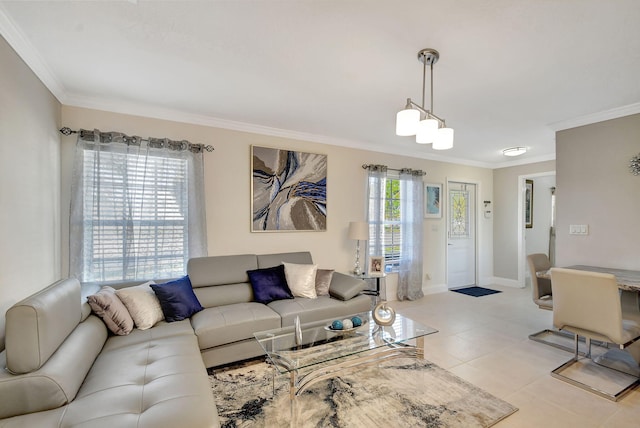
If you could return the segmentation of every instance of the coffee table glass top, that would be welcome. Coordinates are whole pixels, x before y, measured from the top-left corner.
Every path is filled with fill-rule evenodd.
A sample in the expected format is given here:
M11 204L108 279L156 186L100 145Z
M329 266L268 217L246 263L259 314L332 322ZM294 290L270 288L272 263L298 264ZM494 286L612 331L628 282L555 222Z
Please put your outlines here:
M370 311L346 317L359 316L365 324L350 332L334 331L328 328L334 319L301 324L302 340L300 344L296 344L296 333L293 325L291 326L254 333L255 338L260 344L270 360L280 373L284 374L296 370L312 367L339 359L350 357L356 357L361 353L385 347L400 347L408 345L409 341L437 332L437 330L398 314L392 326L379 327L373 320Z

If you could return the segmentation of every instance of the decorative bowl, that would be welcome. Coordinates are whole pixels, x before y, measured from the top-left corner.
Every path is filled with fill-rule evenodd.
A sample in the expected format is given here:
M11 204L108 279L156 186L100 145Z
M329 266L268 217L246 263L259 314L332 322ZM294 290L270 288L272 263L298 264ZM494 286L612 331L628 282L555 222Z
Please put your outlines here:
M365 319L366 320L362 320L362 325L348 329L334 329L329 325L325 326L324 329L331 332L339 334L345 334L352 333L366 325L368 321Z

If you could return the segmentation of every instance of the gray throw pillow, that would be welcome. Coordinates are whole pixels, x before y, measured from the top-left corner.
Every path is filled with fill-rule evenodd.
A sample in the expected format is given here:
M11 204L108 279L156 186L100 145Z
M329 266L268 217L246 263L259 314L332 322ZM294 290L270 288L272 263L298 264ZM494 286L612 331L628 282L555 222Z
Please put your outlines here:
M129 312L137 328L141 330L145 330L150 328L160 321L164 320L164 315L159 301L154 292L150 287L151 281L140 285L118 289L116 293Z
M315 281L315 287L317 296L323 296L329 294L329 289L334 271L333 269L317 269Z
M107 286L103 286L98 293L87 297L87 301L94 313L101 318L110 331L117 335L128 335L132 330L134 326L134 322L127 309L118 297L112 287Z

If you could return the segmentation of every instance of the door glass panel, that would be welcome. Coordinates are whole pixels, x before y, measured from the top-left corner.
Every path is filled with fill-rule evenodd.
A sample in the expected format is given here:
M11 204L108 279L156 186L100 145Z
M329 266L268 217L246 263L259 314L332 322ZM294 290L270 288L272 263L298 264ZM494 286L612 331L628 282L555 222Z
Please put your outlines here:
M452 239L469 238L470 234L469 225L469 191L465 190L452 190L449 191L450 222L450 238Z

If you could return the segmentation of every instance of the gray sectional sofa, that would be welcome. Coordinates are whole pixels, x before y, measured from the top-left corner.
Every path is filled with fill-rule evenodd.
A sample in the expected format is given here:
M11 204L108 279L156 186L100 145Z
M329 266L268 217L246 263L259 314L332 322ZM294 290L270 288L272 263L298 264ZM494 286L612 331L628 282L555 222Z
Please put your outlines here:
M196 258L188 262L188 273L195 293L204 309L186 320L168 323L163 320L148 330L135 329L127 336L110 335L104 323L91 312L85 298L100 288L95 284L82 285L75 279L61 280L16 304L6 312L5 350L0 352L0 427L177 427L205 427L220 426L206 368L261 355L262 351L253 338L253 332L292 324L296 315L304 322L341 317L370 309L371 299L359 293L367 286L363 281L337 272L333 274L328 295L312 299L298 298L274 301L267 304L254 302L247 271L275 266L283 263L312 264L310 252L264 255L243 255ZM136 284L125 283L112 285L118 289Z

